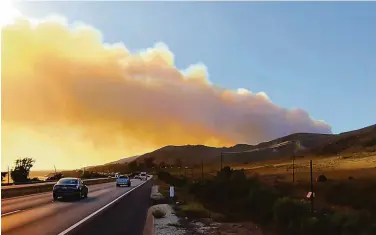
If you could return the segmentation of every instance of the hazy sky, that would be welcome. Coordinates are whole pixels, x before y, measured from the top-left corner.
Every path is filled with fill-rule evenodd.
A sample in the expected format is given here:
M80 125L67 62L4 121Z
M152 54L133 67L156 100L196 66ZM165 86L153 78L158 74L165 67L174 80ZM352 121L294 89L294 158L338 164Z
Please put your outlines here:
M2 168L11 163L17 154L37 156L37 168L48 168L55 163L64 168L71 168L111 161L125 156L142 153L167 144L201 143L220 146L241 142L256 143L296 132L338 133L374 124L376 120L376 44L376 3L284 3L156 2L31 2L14 4L26 18L42 19L53 13L65 18L65 23L47 20L34 26L28 20L9 27L3 33L2 112L3 134ZM92 27L72 25L76 20Z

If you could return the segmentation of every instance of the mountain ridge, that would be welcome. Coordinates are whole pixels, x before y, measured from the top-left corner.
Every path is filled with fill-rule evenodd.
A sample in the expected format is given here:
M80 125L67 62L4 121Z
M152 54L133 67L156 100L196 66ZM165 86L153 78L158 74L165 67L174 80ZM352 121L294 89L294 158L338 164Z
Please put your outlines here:
M153 157L156 163L174 164L180 162L185 165L191 165L198 164L202 161L206 164L215 163L219 163L221 152L223 155L224 162L250 162L291 158L292 155L303 156L309 155L322 156L363 151L370 152L376 151L376 125L372 125L361 129L335 134L299 133L292 134L269 141L262 142L255 145L243 144L239 144L229 147L214 147L202 145L184 145L178 146L168 145L147 153L138 156L134 156L132 159L126 158L121 159L114 162L119 162L125 159L129 159L131 161L135 160L141 162L146 158ZM295 145L298 141L300 145Z

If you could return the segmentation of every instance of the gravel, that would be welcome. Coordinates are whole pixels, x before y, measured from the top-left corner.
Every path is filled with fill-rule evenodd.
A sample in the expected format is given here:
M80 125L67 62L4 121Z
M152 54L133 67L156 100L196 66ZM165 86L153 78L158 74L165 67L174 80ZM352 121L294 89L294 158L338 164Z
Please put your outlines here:
M182 228L178 226L180 226L178 217L174 214L174 210L173 209L170 205L166 204L161 204L153 206L152 205L152 210L159 209L159 210L163 210L166 214L164 218L158 218L160 219L155 218L154 222L155 230L155 234L158 235L183 235L187 232Z

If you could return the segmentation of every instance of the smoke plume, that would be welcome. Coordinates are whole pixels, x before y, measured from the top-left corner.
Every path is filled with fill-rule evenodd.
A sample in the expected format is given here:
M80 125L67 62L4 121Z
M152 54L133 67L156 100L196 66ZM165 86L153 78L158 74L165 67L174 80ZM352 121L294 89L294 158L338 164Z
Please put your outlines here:
M18 20L2 29L2 131L3 157L12 159L20 155L33 155L47 161L52 159L67 163L66 167L102 163L132 154L140 153L166 145L201 144L217 146L225 146L240 143L257 143L297 132L331 133L331 127L324 122L313 120L306 111L299 109L290 110L274 105L265 93L252 93L246 89L230 90L213 85L208 79L207 68L201 64L195 64L182 71L174 66L174 55L165 44L160 43L137 53L130 53L123 43L107 44L103 42L99 31L87 25L80 23L70 25L60 17L37 22L22 17Z

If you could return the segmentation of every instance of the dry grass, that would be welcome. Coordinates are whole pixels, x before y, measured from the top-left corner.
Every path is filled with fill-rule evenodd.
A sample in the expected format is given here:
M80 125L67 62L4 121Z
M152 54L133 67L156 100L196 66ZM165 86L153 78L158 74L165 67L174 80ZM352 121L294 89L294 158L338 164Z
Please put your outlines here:
M326 175L329 179L347 179L351 176L355 178L376 178L376 155L365 156L367 155L356 154L358 155L346 156L338 156L325 158L313 157L313 174L314 178L322 174ZM292 161L274 161L272 162L267 162L249 165L236 165L232 167L236 169L244 169L247 174L256 173L265 178L270 178L289 181L292 180ZM309 158L301 158L295 160L295 181L309 181L310 177Z
M325 157L307 157L295 159L295 181L309 182L310 178L309 160L313 159L313 177L315 178L322 173L331 179L348 179L350 176L356 179L372 178L376 178L376 153L357 153L355 154L347 154L339 156ZM277 177L279 181L284 181L288 182L292 181L292 161L280 160L272 160L274 161L261 162L246 164L236 164L224 162L223 166L229 166L235 169L245 169L247 176L255 173L268 180L275 180ZM200 166L199 168L184 170L185 169L172 168L162 169L173 175L185 176L191 180L200 180L202 176ZM219 164L214 165L204 165L204 178L212 178L220 168Z
M205 208L204 207L201 203L193 202L186 204L181 206L179 211L179 215L184 217L195 218L209 218L210 216L210 211Z

